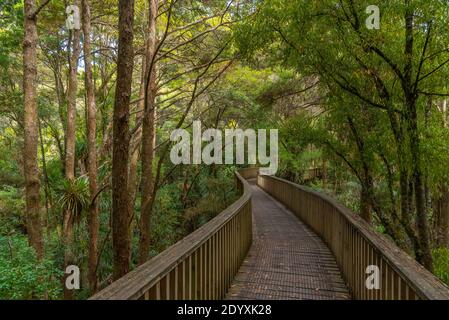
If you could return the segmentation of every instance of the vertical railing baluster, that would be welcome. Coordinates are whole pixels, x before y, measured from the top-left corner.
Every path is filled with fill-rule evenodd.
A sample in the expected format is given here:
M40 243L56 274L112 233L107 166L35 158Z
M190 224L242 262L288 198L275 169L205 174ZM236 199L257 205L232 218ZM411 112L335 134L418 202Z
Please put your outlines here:
M197 299L200 300L203 298L202 294L203 276L203 247L202 245L199 249L198 262L198 272L197 291Z

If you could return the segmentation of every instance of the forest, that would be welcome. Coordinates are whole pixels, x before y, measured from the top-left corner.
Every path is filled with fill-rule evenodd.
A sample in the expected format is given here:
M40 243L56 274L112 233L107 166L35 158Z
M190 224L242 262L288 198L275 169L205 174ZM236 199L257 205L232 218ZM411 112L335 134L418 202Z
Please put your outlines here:
M449 65L449 3L442 0L319 0L0 0L0 299L87 299L207 223L240 197L235 185L234 170L251 164L174 164L170 159L172 131L182 129L193 132L194 123L200 121L204 129L279 130L279 166L277 176L327 194L341 202L449 286ZM81 280L80 290L70 290L64 285L70 265L79 267ZM307 174L311 168L320 170L312 179Z

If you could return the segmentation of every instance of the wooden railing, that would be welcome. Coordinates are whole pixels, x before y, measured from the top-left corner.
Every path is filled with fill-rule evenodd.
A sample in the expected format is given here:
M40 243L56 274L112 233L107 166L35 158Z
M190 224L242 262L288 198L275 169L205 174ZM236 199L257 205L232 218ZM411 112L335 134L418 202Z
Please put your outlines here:
M168 249L115 282L91 298L93 300L129 300L133 299L160 300L216 300L224 297L234 277L247 254L252 242L252 213L250 188L245 179L257 178L257 169L243 169L236 176L237 186L242 192L241 198L209 222Z
M373 231L371 227L348 209L339 204L332 198L302 186L275 177L258 176L258 185L286 206L324 240L333 253L354 299L402 299L406 300L425 299L449 299L449 288L445 285L408 255L393 244L383 236ZM368 266L377 266L380 271L380 289L369 290L365 284L368 277L367 270Z

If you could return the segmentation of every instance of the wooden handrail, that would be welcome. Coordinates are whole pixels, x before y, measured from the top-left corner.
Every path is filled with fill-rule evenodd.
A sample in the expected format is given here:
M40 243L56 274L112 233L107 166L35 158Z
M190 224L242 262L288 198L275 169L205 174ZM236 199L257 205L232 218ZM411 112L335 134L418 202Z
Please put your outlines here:
M358 216L332 198L309 188L278 178L269 176L258 176L258 182L259 186L290 209L298 218L304 222L325 241L333 253L354 299L401 299L405 300L426 299L433 300L442 299L449 300L449 288L407 254L382 235L378 234L364 221ZM367 289L366 282L368 276L366 272L367 266L379 266L380 272L380 290Z
M129 273L92 297L91 300L132 300L136 299L169 300L223 299L234 277L247 254L252 242L252 218L251 195L250 187L246 179L257 177L258 168L242 169L235 174L238 189L242 191L242 197L209 222L160 254Z

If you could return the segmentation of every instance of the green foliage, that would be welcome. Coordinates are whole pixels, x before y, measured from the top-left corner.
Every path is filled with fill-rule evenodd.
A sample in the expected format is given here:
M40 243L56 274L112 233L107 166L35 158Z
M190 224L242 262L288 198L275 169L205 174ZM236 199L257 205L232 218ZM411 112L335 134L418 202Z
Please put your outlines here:
M34 251L28 244L26 238L22 236L14 236L12 237L0 237L0 299L59 299L61 292L61 280L62 274L61 270L57 268L52 260L48 259L41 261L37 261Z
M171 184L162 188L158 193L157 198L151 220L151 244L152 242L151 250L152 250L151 254L156 255L178 241L182 236L184 234L182 229L180 228L182 220L182 206L180 202L181 195L180 190L175 184Z
M434 272L437 277L444 282L449 285L449 249L447 248L438 248L440 249L435 249L433 252L434 264Z
M175 243L183 237L192 232L210 220L236 200L236 196L234 188L233 169L226 168L217 171L217 178L212 178L205 173L200 174L185 201L191 205L187 209L183 209L181 181L164 186L158 193L155 205L151 219L151 226L152 250L151 255L156 255Z
M0 236L2 235L13 234L22 229L24 225L22 214L25 204L20 190L10 186L6 186L2 189L0 189Z
M225 173L214 179L210 177L203 177L202 181L199 185L203 186L202 190L199 190L198 194L200 197L196 205L186 210L184 217L184 227L188 233L200 227L214 217L223 210L231 203L236 200L233 180L231 179Z
M72 181L64 180L59 191L60 195L59 202L60 207L64 210L69 210L74 213L74 221L80 221L83 210L88 210L89 200L89 185L88 181L85 177L81 177Z
M6 68L10 66L10 64L14 63L14 56L11 54L21 46L21 39L23 36L23 28L22 24L23 16L23 4L21 0L5 0L0 5L0 43L2 44L0 47L0 68ZM0 77L6 76L6 73L2 73Z

